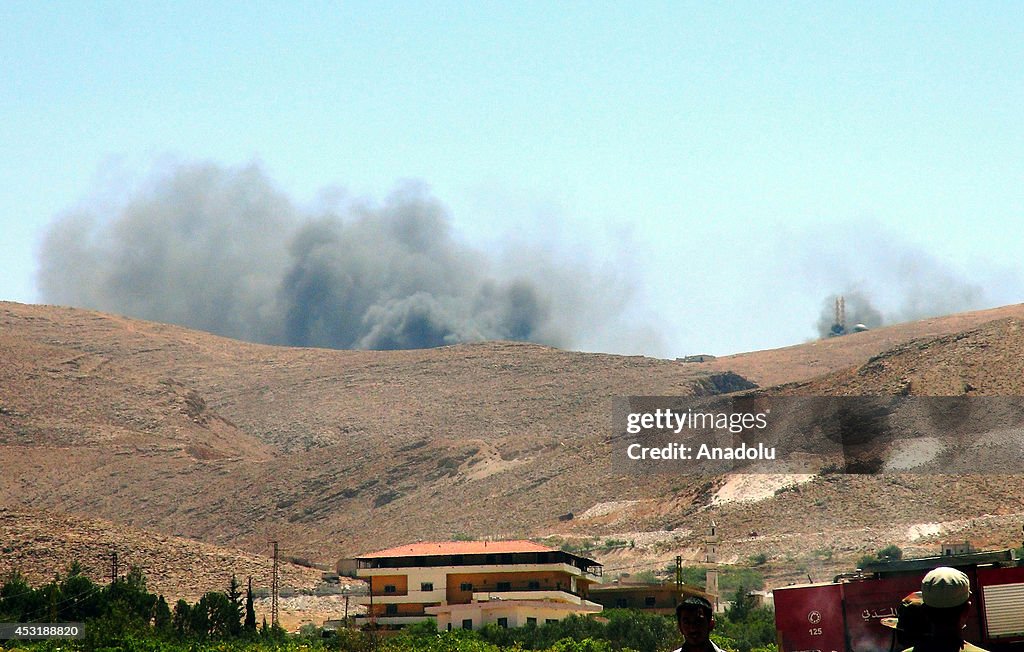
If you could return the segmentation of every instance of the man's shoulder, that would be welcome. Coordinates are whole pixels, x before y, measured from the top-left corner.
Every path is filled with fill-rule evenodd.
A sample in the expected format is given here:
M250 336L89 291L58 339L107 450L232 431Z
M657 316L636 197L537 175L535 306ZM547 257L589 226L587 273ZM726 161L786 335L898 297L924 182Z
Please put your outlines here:
M964 642L964 643L960 649L960 652L989 652L985 649L968 642ZM907 648L902 652L915 652L915 647L909 647L911 648Z
M709 639L708 644L711 652L728 652L728 651L718 646L714 641ZM672 651L674 652L685 652L684 647L680 647Z

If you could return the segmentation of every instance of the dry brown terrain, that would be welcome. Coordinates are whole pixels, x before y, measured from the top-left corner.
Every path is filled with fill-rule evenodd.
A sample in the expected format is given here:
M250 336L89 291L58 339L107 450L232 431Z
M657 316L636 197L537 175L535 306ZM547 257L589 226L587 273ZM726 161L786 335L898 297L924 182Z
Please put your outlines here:
M1024 303L991 309L932 318L851 334L837 338L828 338L782 348L737 354L695 365L700 368L710 370L730 370L763 386L802 381L851 367L858 366L871 357L911 340L926 340L970 330L984 323L1010 318L1024 319Z
M1024 510L1024 485L1017 476L948 479L938 492L933 478L909 476L707 477L627 474L614 467L609 442L612 397L627 395L702 395L768 385L790 383L772 393L1021 394L1024 305L934 319L785 348L739 355L696 364L637 357L567 352L529 344L495 342L412 351L377 352L279 348L249 344L171 326L72 309L0 302L0 507L86 515L148 531L266 555L268 539L279 539L288 554L323 561L416 540L461 536L619 538L636 543L630 548L593 552L612 571L662 567L677 554L699 560L704 529L713 518L721 526L723 560L738 562L765 552L770 573L781 581L808 572L821 576L846 568L860 555L892 542L925 553L947 536L993 547L1016 543ZM564 523L557 517L569 511L577 517Z
M271 583L272 563L270 558L172 536L116 525L108 521L35 510L0 508L0 577L6 577L11 571L18 571L33 585L49 581L57 574L65 574L70 561L78 561L84 574L98 584L108 581L112 571L112 552L118 552L119 576L134 566L142 568L147 578L147 587L152 593L195 601L210 587L226 588L233 574L243 585L248 577L252 577L254 590L267 589ZM312 590L320 583L322 571L282 561L279 572L280 584L295 590Z

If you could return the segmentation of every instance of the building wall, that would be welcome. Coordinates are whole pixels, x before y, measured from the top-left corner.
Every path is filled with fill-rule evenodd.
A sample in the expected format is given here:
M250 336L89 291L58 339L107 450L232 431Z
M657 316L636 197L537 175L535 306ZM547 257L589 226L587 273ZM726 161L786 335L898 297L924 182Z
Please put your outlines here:
M430 606L435 606L439 603L400 603L380 604L375 602L372 606L367 605L367 613L378 617L382 617L391 615L396 616L425 616L425 607ZM388 607L393 604L396 610L394 613L388 613Z
M557 563L547 564L505 566L423 567L359 569L359 576L370 581L373 606L368 597L358 601L367 606L373 616L384 622L389 617L427 617L423 609L428 606L472 603L474 595L498 593L498 582L509 582L509 592L545 591L549 593L557 591L576 592L585 598L590 584L597 582L598 578L588 575L571 565ZM566 601L579 600L570 594L558 598L562 606L554 609L563 617L570 612ZM386 594L383 588L388 585L396 587L394 592ZM462 590L462 584L472 584L472 590ZM529 582L536 582L539 586L535 589L529 589ZM510 597L510 601L523 599L519 595L514 599ZM461 627L461 620L452 626ZM519 615L508 615L514 620ZM388 614L389 605L394 605ZM525 615L521 623L526 624Z
M574 593L578 587L585 596L588 582L577 582L577 578L563 572L555 571L535 571L533 572L518 572L454 573L448 574L446 578L447 585L446 596L447 602L451 604L466 603L471 602L473 592L497 591L498 582L508 582L512 591L529 591L529 583L533 581L539 584L538 590L560 590ZM462 584L472 584L472 589L462 590Z
M644 609L673 613L676 606L682 598L679 596L700 595L692 589L679 591L674 587L657 586L639 587L618 587L607 589L597 589L591 592L588 599L601 604L606 608L621 608ZM653 604L648 603L648 598L653 598Z
M408 591L408 576L404 574L384 575L371 577L370 588L374 595L407 595ZM389 585L394 586L396 590L392 593L387 593L384 587Z
M492 602L479 602L477 603L451 605L442 608L439 613L430 615L437 618L438 630L457 629L463 628L463 620L469 620L472 624L472 629L477 630L487 624L497 624L504 617L509 628L526 626L532 617L538 626L545 624L548 620L559 621L570 615L590 613L599 610L594 608L588 609L576 606L556 603L547 604L538 602L499 604Z

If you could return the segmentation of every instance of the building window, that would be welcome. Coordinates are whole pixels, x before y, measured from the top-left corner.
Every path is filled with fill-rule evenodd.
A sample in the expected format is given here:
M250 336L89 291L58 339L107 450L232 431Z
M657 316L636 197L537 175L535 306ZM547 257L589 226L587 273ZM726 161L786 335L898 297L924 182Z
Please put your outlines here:
M446 628L447 631L452 631L452 623L450 622L448 622Z
M508 618L506 617L501 617L497 619L497 622L498 626L504 628L508 628Z
M527 617L526 621L528 626L532 625L535 626L537 625L537 618L533 617Z
M387 593L396 593L396 586L394 585L385 585L384 588L384 592Z
M619 608L624 608L628 607L628 600L625 598L616 598L615 602L615 606Z
M645 606L650 607L651 607L655 606L656 602L656 597L654 596L646 596L645 599Z
M511 591L511 582L497 582L496 591Z
M553 619L549 618L545 620L546 625L547 624L553 624L558 622L558 620L557 619Z
M427 592L432 591L434 590L433 583L429 582L425 582L421 583L421 591Z
M398 614L398 604L386 604L385 607L385 615L390 616L394 616Z
M529 580L528 585L529 590L539 590L540 588L540 582L538 581L530 581Z
M472 592L473 590L473 584L471 583L461 583L460 588L461 591L466 592Z
M473 624L472 619L463 619L462 624L462 629L467 630L472 630L473 628Z

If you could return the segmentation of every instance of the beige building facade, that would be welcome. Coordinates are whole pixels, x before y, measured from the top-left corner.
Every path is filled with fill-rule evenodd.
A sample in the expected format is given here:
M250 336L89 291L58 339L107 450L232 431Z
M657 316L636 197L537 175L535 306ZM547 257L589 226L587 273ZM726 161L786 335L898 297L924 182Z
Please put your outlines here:
M357 576L370 582L370 595L362 600L367 607L367 615L356 620L358 624L392 627L405 625L435 617L441 630L458 628L477 629L489 623L512 627L561 619L569 615L600 612L602 606L587 599L590 587L601 581L601 566L596 561L528 541L471 541L418 543L372 553L356 558Z

